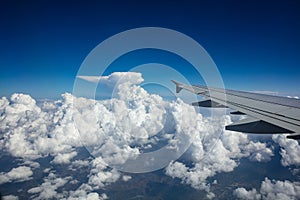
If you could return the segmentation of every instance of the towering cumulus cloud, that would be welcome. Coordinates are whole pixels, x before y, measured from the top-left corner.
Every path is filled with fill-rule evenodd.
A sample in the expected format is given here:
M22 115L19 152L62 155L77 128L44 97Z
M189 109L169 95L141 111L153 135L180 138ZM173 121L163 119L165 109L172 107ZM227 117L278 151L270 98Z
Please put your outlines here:
M188 184L197 189L206 190L208 198L213 198L214 194L210 190L208 179L218 173L231 171L238 166L240 158L248 157L250 161L263 162L269 161L273 155L272 146L259 142L250 141L245 134L232 132L223 130L225 125L231 123L230 116L210 117L204 117L191 106L179 99L171 102L166 101L158 95L150 94L139 85L143 80L141 73L125 72L102 77L96 77L80 76L83 80L102 83L114 89L116 94L114 98L100 101L78 97L65 93L60 100L38 102L28 95L24 94L13 94L9 99L3 96L0 102L0 149L6 155L19 158L20 163L0 173L0 184L7 184L14 182L28 181L34 177L41 158L50 158L50 167L42 170L44 175L43 182L28 189L27 194L36 199L58 198L89 199L108 199L106 194L99 194L94 192L116 181L130 181L131 177L117 170L114 166L120 166L130 159L135 158L143 153L165 145L172 149L180 149L181 142L179 135L192 143L189 150L192 165L179 160L174 160L163 169L168 176L181 179L183 183ZM284 165L298 164L297 158L291 157L291 151L288 147L299 148L298 144L289 142L281 138L274 138L280 145L286 148L281 152ZM80 182L70 175L62 174L55 170L55 165L63 165L71 171L84 168L88 169L88 175L85 182ZM80 152L81 147L86 147L93 156L83 157ZM249 192L244 189L239 189L235 192L238 197ZM79 186L66 191L60 189L71 184ZM250 193L257 196L254 190Z

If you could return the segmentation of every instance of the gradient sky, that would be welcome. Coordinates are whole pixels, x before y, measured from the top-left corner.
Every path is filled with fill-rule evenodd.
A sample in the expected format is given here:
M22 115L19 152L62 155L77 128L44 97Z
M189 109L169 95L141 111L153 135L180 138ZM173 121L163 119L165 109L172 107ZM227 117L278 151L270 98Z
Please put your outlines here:
M226 87L231 89L275 91L282 95L300 95L300 4L298 0L290 1L201 1L142 1L128 1L124 2L118 1L7 1L0 2L0 69L0 96L7 96L16 92L26 93L38 98L56 98L65 92L72 92L73 82L77 72L83 60L94 47L104 40L113 35L132 28L153 26L173 29L181 32L193 38L204 47L214 60L220 71ZM154 52L147 51L136 61L130 56L119 61L120 70L116 67L114 71L123 71L127 68L120 67L136 62L140 64L149 62L148 56L155 57L157 62L164 61ZM187 70L187 74L192 76L192 72ZM185 71L185 67L180 70Z

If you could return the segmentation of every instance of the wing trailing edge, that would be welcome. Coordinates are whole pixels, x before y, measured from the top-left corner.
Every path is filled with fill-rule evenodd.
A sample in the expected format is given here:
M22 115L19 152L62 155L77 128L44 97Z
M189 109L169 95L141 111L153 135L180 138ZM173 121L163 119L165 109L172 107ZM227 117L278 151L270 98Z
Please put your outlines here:
M193 106L205 107L214 108L227 108L227 107L221 104L211 100L212 99L207 99L209 100L205 100L197 102L192 103Z
M291 131L286 129L270 123L254 118L250 117L248 117L239 121L238 121L226 126L225 129L228 130L240 132L251 133L263 134L286 133L294 133Z

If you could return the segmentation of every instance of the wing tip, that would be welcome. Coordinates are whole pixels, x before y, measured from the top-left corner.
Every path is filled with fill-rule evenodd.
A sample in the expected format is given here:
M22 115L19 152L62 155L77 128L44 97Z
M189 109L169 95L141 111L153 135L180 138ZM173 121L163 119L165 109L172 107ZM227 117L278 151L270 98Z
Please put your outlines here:
M181 85L182 84L174 80L170 80L176 85L176 93L178 93L183 89Z

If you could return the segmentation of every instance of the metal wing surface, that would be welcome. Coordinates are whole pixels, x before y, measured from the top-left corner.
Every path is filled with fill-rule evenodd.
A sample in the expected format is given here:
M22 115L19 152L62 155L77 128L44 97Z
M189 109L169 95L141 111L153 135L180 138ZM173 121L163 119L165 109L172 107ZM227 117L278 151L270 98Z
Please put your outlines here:
M173 81L176 85L176 91L177 93L184 89L201 96L206 97L206 100L193 103L194 106L209 107L227 107L234 110L233 114L245 114L249 116L247 118L229 125L225 127L228 130L251 133L266 134L289 133L288 138L296 139L300 139L300 100L291 98L262 94L223 89L192 85L188 85L174 81Z

